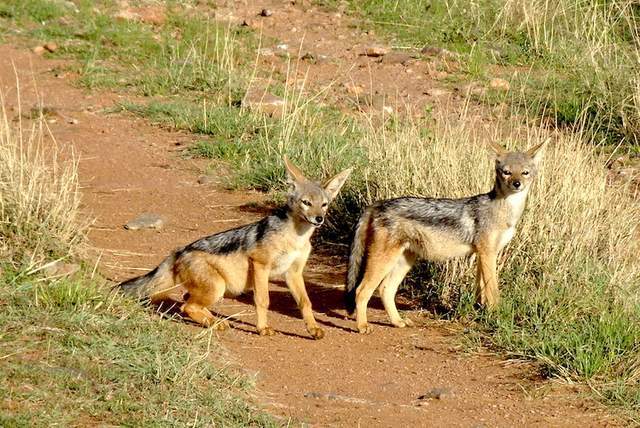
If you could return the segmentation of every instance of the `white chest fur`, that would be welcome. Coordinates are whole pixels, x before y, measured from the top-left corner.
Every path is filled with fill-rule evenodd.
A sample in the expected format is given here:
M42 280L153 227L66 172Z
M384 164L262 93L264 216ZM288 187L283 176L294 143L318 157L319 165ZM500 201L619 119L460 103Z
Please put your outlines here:
M280 275L284 273L289 269L296 259L298 259L302 254L300 250L293 250L282 254L277 257L273 262L270 274L270 276L275 276Z
M502 250L511 240L515 234L517 222L518 222L524 210L528 191L527 190L509 195L506 199L510 212L506 220L507 229L502 232L498 238L498 251Z
M520 192L512 194L506 197L506 201L510 209L510 215L508 221L508 227L514 227L520 218L523 212L525 207L528 190L525 190Z

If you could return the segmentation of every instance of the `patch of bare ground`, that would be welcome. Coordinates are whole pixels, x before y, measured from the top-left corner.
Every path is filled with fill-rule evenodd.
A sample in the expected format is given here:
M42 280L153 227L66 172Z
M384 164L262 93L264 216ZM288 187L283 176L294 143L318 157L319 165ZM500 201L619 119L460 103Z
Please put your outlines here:
M328 335L320 342L309 339L293 300L282 284L272 284L270 323L280 334L266 339L254 333L254 313L251 296L224 300L218 311L230 318L233 329L218 336L240 367L257 379L256 401L277 415L321 426L616 426L622 424L599 405L586 398L567 385L539 379L531 366L501 360L492 355L466 354L456 346L458 336L452 324L435 321L415 311L407 311L419 326L411 329L391 329L379 303L373 302L370 310L375 329L372 335L355 334L353 321L345 319L341 304L344 267L338 258L312 257L305 278L318 319ZM88 93L74 87L69 79L55 78L50 71L58 63L6 45L0 47L0 84L14 115L18 115L13 63L20 78L23 110L42 104L50 110L49 126L58 143L79 155L84 213L95 220L89 235L101 273L117 281L154 267L172 249L205 235L257 219L258 214L242 208L246 203L262 199L261 194L228 192L213 184L197 183L203 164L179 156L180 148L191 141L190 135L161 130L135 118L102 113L122 96L108 93ZM237 2L217 10L218 17L232 14L235 20L262 27L265 34L287 44L293 53L314 55L306 80L323 86L341 76L329 98L340 102L352 98L345 84L361 85L364 93L386 95L409 101L419 108L440 97L458 97L453 93L434 95L441 67L446 68L447 59L419 60L385 64L384 58L361 55L365 48L376 41L373 35L359 34L340 16L302 5L292 5L284 1ZM144 212L164 217L161 229L127 230L122 226ZM275 56L273 68L286 67L279 56ZM263 8L273 11L269 16L258 16ZM196 335L201 329L185 325Z

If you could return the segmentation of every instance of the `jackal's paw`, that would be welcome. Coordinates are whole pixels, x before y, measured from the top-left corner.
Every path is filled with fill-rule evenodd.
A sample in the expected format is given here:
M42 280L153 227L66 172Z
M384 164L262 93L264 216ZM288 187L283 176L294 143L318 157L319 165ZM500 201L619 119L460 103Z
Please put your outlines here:
M214 323L211 327L213 329L217 331L222 331L226 330L230 327L228 322L225 320L218 320L218 321Z
M393 322L393 325L400 328L410 327L414 327L415 326L414 322L411 319L407 318L403 318L405 319L401 319L397 322Z
M360 334L370 334L372 331L371 327L368 324L358 325L358 330Z
M258 332L260 336L271 336L275 335L275 330L274 330L270 327L265 327L261 329L258 329Z
M311 327L313 328L308 328L308 331L312 337L313 338L317 340L320 339L322 339L325 335L324 330L319 327Z

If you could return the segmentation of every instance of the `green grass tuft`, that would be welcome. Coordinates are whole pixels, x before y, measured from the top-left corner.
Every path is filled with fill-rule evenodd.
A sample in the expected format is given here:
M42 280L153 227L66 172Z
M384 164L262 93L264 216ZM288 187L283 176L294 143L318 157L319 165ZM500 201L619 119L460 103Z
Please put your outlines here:
M71 426L103 424L133 426L174 426L178 425L209 426L275 426L274 422L261 412L247 405L244 391L250 386L246 379L225 368L225 360L212 331L191 328L179 322L151 314L135 302L125 299L92 280L79 278L54 281L42 281L36 277L23 277L16 283L8 273L0 282L0 310L2 373L0 380L0 423L4 426L47 426L53 421L60 425Z

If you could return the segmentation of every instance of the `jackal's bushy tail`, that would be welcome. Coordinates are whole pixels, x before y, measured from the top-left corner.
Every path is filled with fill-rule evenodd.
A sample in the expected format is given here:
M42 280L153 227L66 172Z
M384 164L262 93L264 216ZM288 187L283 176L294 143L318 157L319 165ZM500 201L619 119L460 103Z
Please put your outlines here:
M141 300L151 300L153 294L161 291L171 289L174 285L173 267L176 259L175 253L171 253L161 264L151 271L144 275L120 283L117 287L126 294Z
M357 224L350 250L350 252L345 291L345 305L348 313L352 314L356 307L356 294L357 288L362 279L366 265L366 250L367 238L369 231L371 215L371 210L367 209L362 214Z

